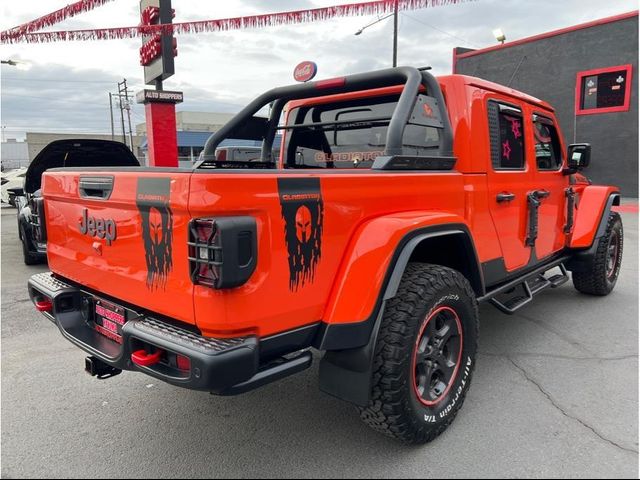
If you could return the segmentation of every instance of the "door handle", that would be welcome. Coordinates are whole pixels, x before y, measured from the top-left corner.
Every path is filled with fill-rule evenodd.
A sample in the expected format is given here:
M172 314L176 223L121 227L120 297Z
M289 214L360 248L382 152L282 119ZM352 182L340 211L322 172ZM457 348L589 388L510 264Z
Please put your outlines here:
M533 196L537 199L539 200L542 199L549 197L550 193L549 191L545 190L537 190L533 192L532 191Z
M497 202L500 203L513 201L515 198L515 194L508 192L504 192L506 193L499 193L496 197Z
M96 198L106 200L110 197L113 187L114 179L112 176L106 177L85 177L81 176L79 182L79 193L82 198Z

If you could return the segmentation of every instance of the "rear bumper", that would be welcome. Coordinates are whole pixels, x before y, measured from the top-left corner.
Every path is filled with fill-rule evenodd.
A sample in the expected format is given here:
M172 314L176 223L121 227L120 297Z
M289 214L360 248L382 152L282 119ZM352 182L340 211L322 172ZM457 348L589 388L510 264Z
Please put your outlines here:
M140 371L170 384L196 390L224 393L254 377L259 371L259 350L258 339L253 336L225 339L207 338L132 309L125 308L126 323L122 327L122 344L110 339L97 332L89 318L87 306L96 298L94 294L55 278L50 272L32 275L28 283L29 296L34 303L49 299L51 308L43 312L44 316L56 324L65 338L86 352L113 367L122 370ZM181 356L189 358L190 367L188 371L179 369L168 360L149 366L143 366L133 363L131 355L142 348L155 351L161 350L165 357Z

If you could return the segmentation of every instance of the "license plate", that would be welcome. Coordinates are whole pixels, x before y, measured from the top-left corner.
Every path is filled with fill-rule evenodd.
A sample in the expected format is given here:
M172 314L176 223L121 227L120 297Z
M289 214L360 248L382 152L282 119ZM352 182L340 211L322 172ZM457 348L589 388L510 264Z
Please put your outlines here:
M97 332L108 338L121 344L122 342L122 328L126 320L124 308L101 299L95 299L95 308L94 327Z

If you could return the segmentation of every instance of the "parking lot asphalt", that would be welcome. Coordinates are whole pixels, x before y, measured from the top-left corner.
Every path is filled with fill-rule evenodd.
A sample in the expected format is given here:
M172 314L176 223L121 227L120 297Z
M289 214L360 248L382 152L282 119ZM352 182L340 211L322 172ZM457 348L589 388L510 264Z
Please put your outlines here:
M622 270L616 289L607 298L581 296L570 283L543 293L517 314L509 317L486 305L481 306L480 346L475 375L466 402L452 426L430 445L409 448L375 433L363 425L353 407L319 392L317 364L305 372L239 397L223 398L177 388L138 373L129 372L102 382L83 373L85 354L62 338L55 326L37 313L28 298L26 283L29 275L47 270L46 266L28 267L23 264L16 230L15 209L2 207L1 212L1 348L2 477L252 477L341 477L364 478L397 477L586 477L597 478L638 477L638 213L623 213L625 240Z

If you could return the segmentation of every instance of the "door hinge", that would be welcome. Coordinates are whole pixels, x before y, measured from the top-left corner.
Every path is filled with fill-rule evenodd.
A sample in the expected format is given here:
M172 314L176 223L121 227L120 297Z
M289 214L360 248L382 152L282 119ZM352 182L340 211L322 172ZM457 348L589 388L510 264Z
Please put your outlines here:
M574 223L574 217L575 201L576 193L571 186L565 190L565 195L567 199L567 213L566 217L567 221L565 225L563 230L565 234L570 233L573 227Z
M548 197L551 194L545 190L538 190L527 193L528 213L528 234L524 244L527 246L534 247L538 234L538 210L541 204L541 200Z

